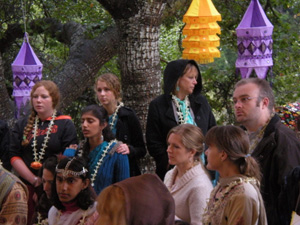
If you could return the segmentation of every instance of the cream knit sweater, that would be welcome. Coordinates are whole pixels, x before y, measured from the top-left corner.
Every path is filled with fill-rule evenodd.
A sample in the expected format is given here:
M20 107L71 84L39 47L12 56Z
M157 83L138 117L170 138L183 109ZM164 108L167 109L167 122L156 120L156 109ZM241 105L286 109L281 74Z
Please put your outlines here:
M213 188L212 184L201 163L188 170L180 179L178 179L174 185L175 177L177 173L177 168L176 166L166 174L164 182L167 187L172 195L175 201L175 214L178 220L179 219L187 222L191 225L202 225L202 216L211 192Z

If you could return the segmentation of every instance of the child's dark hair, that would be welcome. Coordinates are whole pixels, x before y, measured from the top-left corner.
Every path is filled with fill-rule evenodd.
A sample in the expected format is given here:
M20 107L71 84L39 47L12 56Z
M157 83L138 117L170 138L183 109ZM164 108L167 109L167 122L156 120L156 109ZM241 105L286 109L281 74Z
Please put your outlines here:
M94 204L96 197L96 195L94 191L91 186L90 184L88 187L83 190L78 194L76 198L77 204L78 207L84 210L87 210L90 206ZM72 161L67 169L75 172L79 172L83 170L83 168L87 169L88 167L87 163L84 158L80 157L68 158L68 157L63 159L58 163L57 168L58 169L65 169L66 166L68 162L72 160ZM52 195L53 205L59 210L64 210L65 208L59 199L56 188L56 179L57 173L55 173L54 181L52 185ZM84 181L88 179L89 179L89 172L87 172L83 174L78 177Z
M56 166L58 162L57 156L53 155L55 156L51 156L45 160L41 169L39 172L40 177L41 177L43 173L43 169L47 169L49 171L53 174L54 177L55 173Z

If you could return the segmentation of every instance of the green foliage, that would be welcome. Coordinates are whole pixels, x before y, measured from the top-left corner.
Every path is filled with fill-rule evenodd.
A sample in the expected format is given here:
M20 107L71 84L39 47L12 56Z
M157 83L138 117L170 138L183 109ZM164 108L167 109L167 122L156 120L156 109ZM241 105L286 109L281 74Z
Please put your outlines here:
M274 26L273 39L273 74L272 83L278 105L296 101L300 99L299 71L300 67L300 39L300 32L299 28L300 18L300 0L259 0L269 19ZM222 20L219 24L221 28L220 43L221 58L217 59L212 63L200 66L203 79L204 88L203 92L207 97L213 109L219 124L234 122L233 110L231 102L233 87L240 76L236 74L235 63L237 56L236 28L242 19L250 1L230 0L212 0L215 6L222 16ZM93 38L115 22L103 7L95 0L26 0L26 18L27 24L32 20L40 18L55 18L63 23L73 21L83 24L87 29L87 37ZM182 50L181 44L183 24L182 19L192 0L177 0L172 8L167 4L159 40L161 59L161 67L163 72L167 62L181 58ZM34 50L44 65L43 75L45 79L52 79L62 67L67 59L69 50L67 46L46 34L30 36L30 42ZM6 4L6 0L0 0L0 38L2 38L9 25L15 23L24 24L23 12L24 8L19 0L11 0L10 4ZM11 92L12 76L10 66L21 46L23 39L19 39L11 45L10 49L2 54L7 86ZM66 112L72 115L78 122L78 116L82 107L95 102L93 90L91 86ZM115 57L100 70L98 75L108 71L120 75L117 60L119 58Z
M63 24L64 23L72 21L82 24L87 28L86 36L92 38L99 34L109 26L113 25L113 20L106 10L95 0L61 0L57 1L39 0L11 0L9 5L4 2L7 0L0 0L1 7L0 12L0 38L3 38L6 31L11 24L18 23L22 25L24 32L25 32L24 22L26 25L26 29L27 33L32 34L29 23L36 19L47 18L55 18ZM61 42L45 33L34 35L29 35L29 41L35 53L43 64L43 79L53 79L61 69L65 63L69 55L69 47ZM12 93L12 77L11 64L16 56L21 47L23 41L23 37L14 42L6 52L2 52L2 56L6 82L9 93ZM40 24L40 26L50 26L47 24ZM105 67L110 67L108 62ZM116 69L117 72L117 67L113 66L111 67ZM111 61L116 61L115 59Z
M202 74L204 87L203 93L207 96L216 117L218 124L225 124L234 123L234 119L232 103L232 96L234 85L240 78L240 75L236 73L235 64L237 56L237 39L235 30L242 19L250 1L227 0L214 0L213 3L222 16L222 21L218 22L221 28L221 43L219 48L221 52L221 58L217 59L212 63L200 66ZM274 26L273 38L274 42L273 47L273 58L274 64L272 73L270 72L267 79L272 83L276 99L277 105L280 105L296 101L300 99L300 75L299 71L300 63L299 39L300 35L299 27L300 17L300 2L295 0L274 0L269 2L260 0L262 7L266 9L266 13L269 19ZM161 49L162 62L167 61L174 60L181 57L181 42L182 38L181 34L182 24L178 19L170 18L162 28ZM186 10L180 15L176 15L181 19ZM180 52L172 53L172 50ZM177 1L180 4L184 1ZM175 22L171 23L170 20Z
M184 23L180 21L176 20L174 24L167 27L165 25L161 25L161 33L159 38L160 52L161 59L162 63L162 71L166 65L169 61L175 60L181 57L181 30L183 29Z

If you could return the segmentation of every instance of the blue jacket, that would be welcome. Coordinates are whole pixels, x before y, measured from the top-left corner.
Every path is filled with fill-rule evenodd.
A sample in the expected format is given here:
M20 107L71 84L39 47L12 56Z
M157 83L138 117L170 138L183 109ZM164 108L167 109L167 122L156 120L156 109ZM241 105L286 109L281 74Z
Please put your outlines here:
M128 156L120 154L115 152L116 145L115 144L110 147L109 151L104 158L102 163L99 168L94 182L92 184L97 195L106 187L114 183L124 180L130 176L129 171L129 165ZM95 168L97 164L101 158L103 151L103 147L107 146L107 142L104 142L98 146L90 152L89 157L89 170L91 177L94 173Z

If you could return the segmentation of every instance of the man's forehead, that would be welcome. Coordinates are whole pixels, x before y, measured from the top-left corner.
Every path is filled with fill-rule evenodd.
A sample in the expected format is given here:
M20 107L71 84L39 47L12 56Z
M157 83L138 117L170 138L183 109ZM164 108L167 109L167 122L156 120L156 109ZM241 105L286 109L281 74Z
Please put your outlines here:
M233 95L233 97L237 97L250 96L254 94L258 94L259 92L259 90L256 84L250 83L246 83L248 84L244 84L239 86L235 88Z

